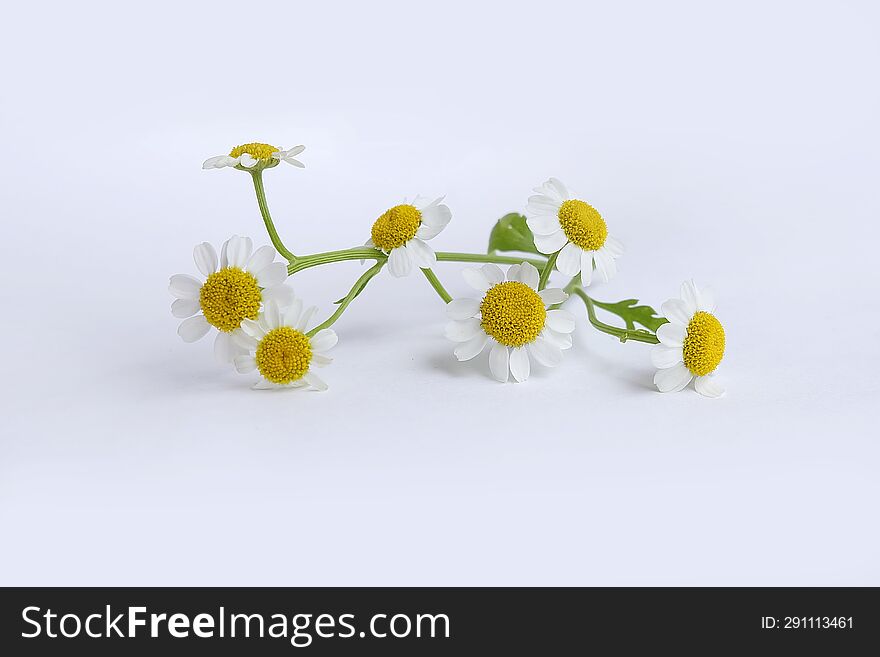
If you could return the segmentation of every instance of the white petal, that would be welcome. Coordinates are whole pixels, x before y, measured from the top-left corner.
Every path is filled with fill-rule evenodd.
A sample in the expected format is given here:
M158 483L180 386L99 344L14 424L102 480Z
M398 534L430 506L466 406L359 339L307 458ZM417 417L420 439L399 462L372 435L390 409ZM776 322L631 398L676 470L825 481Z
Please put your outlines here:
M537 289L539 282L540 276L536 267L528 262L524 262L520 267L518 274L518 280L533 289Z
M594 261L596 264L596 270L603 282L608 282L616 273L616 265L613 257L603 249L599 249L593 253Z
M590 286L592 281L593 267L593 252L589 251L582 251L581 270L581 281L584 286Z
M297 323L293 328L302 332L305 332L308 325L317 311L317 306L310 306L305 309L299 319Z
M707 397L714 398L720 397L724 394L725 390L724 386L719 383L714 377L708 376L697 376L695 379L695 388L697 392Z
M178 328L178 333L183 340L188 343L195 342L204 336L210 330L210 325L207 321L204 315L199 314L183 321Z
M485 292L493 285L481 269L471 268L466 268L462 270L462 275L464 279L471 287L480 292Z
M567 243L561 250L556 261L556 267L562 275L572 277L578 274L581 268L581 261L582 249L572 243Z
M287 270L287 265L281 262L274 262L255 274L258 284L262 288L270 288L279 285L285 281L288 275Z
M239 355L234 358L234 366L237 372L241 374L246 374L252 372L258 368L254 356L246 354L247 355Z
M323 329L314 335L310 340L312 350L316 352L324 352L334 347L338 342L338 336L332 329Z
M274 390L279 389L285 387L274 383L264 379L261 379L251 387L255 390Z
M682 347L668 347L664 345L658 345L651 350L651 360L654 366L659 369L666 369L674 366L682 362Z
M245 318L242 322L240 326L241 331L255 340L258 341L265 335L266 329L261 321L257 321ZM263 315L259 317L262 319Z
M545 184L549 188L555 190L556 194L563 200L569 199L569 192L566 187L559 179L551 177Z
M291 327L297 326L303 310L303 303L301 299L295 298L283 311L283 325ZM281 308L280 303L278 308Z
M296 156L303 152L307 148L303 145L298 145L285 150L285 157L291 157Z
M431 268L436 262L436 256L433 250L423 241L418 238L413 238L404 247L408 252L413 263L420 268Z
M538 292L545 306L549 306L562 303L568 299L569 295L559 288L547 288Z
M295 300L295 296L293 288L285 284L281 284L266 289L262 291L262 298L264 303L273 302L277 303L280 308L287 308L293 304Z
M388 262L388 269L392 276L397 277L402 277L406 276L410 273L412 266L412 262L409 254L405 248L399 247L392 250L389 255Z
M251 273L255 274L271 264L272 264L276 256L276 251L271 245L264 245L254 251L246 265L245 270Z
M252 240L248 237L241 237L234 234L226 243L225 248L228 266L244 269L251 255L252 247Z
M441 230L446 227L451 220L451 211L449 207L443 204L440 204L435 201L427 206L421 211L422 215L421 219L422 223Z
M525 347L521 346L516 348L511 349L510 358L510 370L515 380L519 382L524 382L529 378L530 372L530 362L528 353Z
M698 303L698 294L695 282L693 280L682 283L680 290L680 296L683 302L685 303L690 315L697 311Z
M171 312L174 317L181 319L190 317L200 311L200 306L199 301L190 299L177 299L172 303Z
M661 314L668 319L671 323L686 327L693 315L688 313L687 305L680 299L669 299L661 305Z
M227 363L231 363L236 356L240 354L240 349L234 342L231 334L219 330L214 342L214 352L215 356L220 362Z
M240 353L245 353L255 351L258 345L258 340L247 333L243 329L239 328L234 330L231 334L232 339L236 344L240 350Z
M554 367L558 365L562 362L563 358L562 350L547 339L540 337L528 345L532 356L541 364L548 367Z
M271 302L264 305L263 319L264 319L266 327L271 330L283 326L281 310L277 303Z
M447 323L444 330L446 338L455 342L467 342L482 333L481 322L478 318L473 317L463 320L455 320Z
M504 272L498 266L493 263L489 263L482 265L481 270L486 278L490 283L491 287L504 281L505 279Z
M454 320L465 320L473 317L479 313L480 307L480 300L469 298L458 298L450 302L446 307L446 313L448 318Z
M251 168L258 162L254 157L247 153L243 153L238 159L238 164L246 168Z
M464 361L472 359L482 351L488 340L488 336L481 332L477 336L468 341L457 345L454 350L454 354L459 361Z
M698 301L697 308L698 310L710 313L714 312L716 307L715 301L715 297L713 289L709 287L703 287L698 290Z
M318 367L322 367L330 364L334 361L332 358L321 353L313 353L311 363L312 364Z
M541 334L546 340L558 347L562 350L566 350L572 347L573 340L571 334L567 334L559 333L549 328L546 328Z
M559 227L558 214L562 201L543 193L539 193L528 198L526 209L530 218L544 217L556 219L556 226Z
M530 230L536 235L550 235L562 229L558 217L554 214L537 214L526 220ZM558 208L558 203L556 207Z
M195 263L200 272L206 277L217 271L218 257L215 249L210 243L204 242L195 247L193 255Z
M552 254L561 249L567 243L567 238L564 232L561 230L550 235L534 235L534 239L535 245L538 251L544 254Z
M657 370L654 376L654 383L661 392L674 392L685 388L692 378L690 371L682 364L669 368Z
M437 236L443 229L443 227L437 226L431 226L423 222L416 231L415 237L422 240L430 240Z
M305 165L300 161L291 156L287 156L282 158L284 162L285 162L298 168L305 168Z
M611 255L615 257L619 257L623 255L625 250L623 244L618 240L610 235L607 235L604 243L604 247L608 250Z
M509 352L507 347L497 342L493 341L494 343L490 351L489 358L489 364L490 372L495 379L501 382L507 382L509 374Z
M237 163L237 160L227 155L221 155L209 158L203 162L202 169L208 169L221 168L233 166Z
M575 328L575 317L571 312L561 309L547 311L546 325L558 333L571 333Z
M686 328L680 325L671 323L667 323L662 325L657 329L656 334L661 343L667 346L681 348L686 336Z
M186 274L177 274L170 277L169 288L170 293L179 299L198 300L201 287L203 283L194 277Z
M514 264L509 266L506 275L507 281L519 281L519 276L521 265L519 264Z
M302 379L307 383L314 389L318 391L325 391L328 389L328 385L316 374L310 371L308 371L303 375Z

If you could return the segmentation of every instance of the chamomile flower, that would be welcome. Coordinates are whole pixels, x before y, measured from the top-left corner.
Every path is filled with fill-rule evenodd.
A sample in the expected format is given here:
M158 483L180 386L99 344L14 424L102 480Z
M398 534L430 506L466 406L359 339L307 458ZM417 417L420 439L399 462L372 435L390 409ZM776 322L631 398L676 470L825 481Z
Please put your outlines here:
M501 268L493 264L487 264L477 269L467 269L463 271L466 283L483 294L481 299L461 298L451 301L447 306L447 316L452 320L446 327L446 338L459 343L453 351L459 361L471 360L490 344L489 365L492 376L502 382L507 382L509 372L517 382L528 380L530 372L530 356L540 364L551 367L560 364L563 356L562 351L572 346L571 332L575 329L574 316L564 309L548 310L548 306L564 302L568 296L562 289L550 288L538 291L539 277L537 269L529 263L509 267L506 280Z
M305 168L303 164L294 157L305 150L305 146L299 145L286 150L264 143L249 143L234 147L229 154L211 157L204 161L202 168L209 169L240 166L249 169L260 163L264 167L272 167L283 161L300 168Z
M324 329L311 336L306 333L306 328L316 310L313 306L304 310L301 299L296 299L284 310L275 302L268 302L257 320L246 319L235 335L236 342L246 352L233 359L237 371L243 374L258 371L262 378L253 388L260 389L284 388L326 390L328 385L314 372L314 368L323 366L333 362L325 353L338 342L337 334L329 329Z
M448 206L442 204L443 196L430 202L420 197L416 197L412 204L406 203L392 207L380 216L374 223L371 230L371 237L365 244L370 247L379 249L388 254L388 269L393 276L400 277L408 275L413 267L430 268L436 261L436 256L433 250L424 242L435 237L444 229L451 219L451 212Z
M572 198L563 183L557 179L551 178L540 187L533 189L539 194L529 197L527 223L534 236L535 245L540 253L548 254L559 253L556 263L557 269L566 276L576 276L580 271L583 285L591 285L593 266L600 277L605 283L615 275L617 269L615 260L623 254L623 245L609 234L605 221L597 210L584 201Z
M183 320L177 332L185 342L195 342L207 334L213 326L218 332L214 345L214 352L220 360L230 363L239 352L230 335L245 319L256 319L262 305L270 301L286 306L294 300L293 290L285 284L287 277L287 265L282 262L274 262L277 253L272 246L263 246L253 252L251 238L233 236L222 245L219 259L213 246L206 242L196 245L193 253L196 266L203 277L179 274L170 277L169 291L176 298L171 307L172 315Z
M722 325L714 315L715 304L711 291L707 288L700 289L693 281L685 281L681 287L680 298L671 299L662 304L661 312L670 321L657 329L657 336L661 343L651 351L652 362L658 369L654 377L654 383L662 393L682 390L693 378L695 390L706 397L720 397L724 392L724 387L713 378L713 374L723 357L725 348L725 333Z

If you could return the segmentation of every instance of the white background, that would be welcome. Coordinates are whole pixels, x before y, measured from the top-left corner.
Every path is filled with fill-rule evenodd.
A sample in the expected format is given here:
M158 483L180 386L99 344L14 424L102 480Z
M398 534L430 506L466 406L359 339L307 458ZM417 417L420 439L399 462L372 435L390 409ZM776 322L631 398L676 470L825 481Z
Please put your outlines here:
M878 190L878 12L873 2L648 3L514 2L222 3L19 3L6 9L2 62L0 201L2 216L2 437L0 441L0 584L159 585L634 584L880 584L876 418L880 340L877 290ZM602 301L636 297L657 307L689 276L715 287L729 346L720 370L729 392L722 400L654 391L648 345L622 344L591 329L577 299L569 303L580 319L574 346L558 370L537 370L525 385L494 383L484 359L458 364L442 334L444 307L420 276L395 281L384 271L335 326L340 336L326 394L253 392L248 378L214 362L209 339L187 346L177 336L166 283L173 272L194 273L192 245L241 233L266 241L247 174L200 170L201 160L249 140L306 145L303 171L284 165L266 173L267 192L280 232L296 253L362 244L375 217L405 196L446 194L454 220L432 246L442 250L483 250L494 219L524 207L531 188L553 174L598 208L627 249L617 278L593 291ZM356 262L308 270L293 281L297 293L329 313L362 268ZM454 295L467 291L455 263L436 268Z

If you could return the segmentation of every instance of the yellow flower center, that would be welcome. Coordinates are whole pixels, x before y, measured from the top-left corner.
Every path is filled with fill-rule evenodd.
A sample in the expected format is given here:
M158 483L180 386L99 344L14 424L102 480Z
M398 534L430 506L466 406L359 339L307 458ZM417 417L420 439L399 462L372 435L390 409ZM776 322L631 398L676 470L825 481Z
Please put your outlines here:
M272 158L272 154L281 150L277 147L263 143L249 143L234 147L230 152L230 157L236 158L244 154L249 154L254 158L260 160L268 160Z
M691 373L698 376L704 376L715 370L723 357L725 346L725 334L722 325L714 315L703 311L694 314L687 327L687 333L683 345L683 362Z
M299 379L308 372L312 354L309 337L292 328L284 326L271 330L262 338L257 348L255 357L258 369L261 375L269 381L279 384L287 384Z
M371 237L374 244L383 251L388 251L402 246L414 237L421 224L422 212L410 204L402 204L389 209L376 220L371 229Z
M481 324L485 332L504 346L519 347L536 339L543 329L546 318L546 309L540 296L529 285L516 281L507 281L495 285L487 291L480 305L482 319Z
M585 202L578 200L567 200L562 203L558 213L560 224L568 240L584 250L593 251L597 250L604 245L608 233L605 221L597 210Z
M245 318L257 319L261 301L261 291L256 279L253 275L236 267L228 267L211 274L200 289L200 306L207 321L221 331L229 332L239 327Z

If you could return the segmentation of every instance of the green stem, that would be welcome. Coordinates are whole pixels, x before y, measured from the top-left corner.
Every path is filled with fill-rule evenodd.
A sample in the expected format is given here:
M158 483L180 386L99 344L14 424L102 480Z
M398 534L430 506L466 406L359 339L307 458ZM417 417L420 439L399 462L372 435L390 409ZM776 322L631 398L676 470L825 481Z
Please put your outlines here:
M367 270L355 283L345 298L341 300L337 309L326 321L307 332L310 337L322 330L331 327L345 311L348 306L360 293L371 279L381 270L385 263L384 261L380 261Z
M559 254L558 250L550 256L542 269L538 285L538 290L544 290L554 267Z
M299 256L288 266L288 274L292 275L307 268L348 260L375 260L380 263L386 261L388 256L380 250L369 247L356 247L353 248ZM490 254L446 252L436 252L437 261L490 263L505 264L520 264L524 262L529 262L540 269L544 266L544 261L528 258Z
M288 274L291 275L305 269L331 263L350 260L375 260L383 263L387 260L387 256L379 250L368 247L357 247L355 248L325 252L300 256L288 266Z
M264 189L262 177L262 169L254 169L251 173L259 207L266 228L272 243L277 251L286 259L291 263L297 260L297 257L285 247L278 234L270 215Z
M452 297L446 290L433 271L429 268L421 268L422 272L433 288L443 300L447 304L452 301Z
M493 254L489 254L450 252L436 252L437 261L466 262L509 264L521 264L524 262L529 262L539 269L544 266L545 261L532 258L528 258L515 256L501 256Z
M621 342L625 342L629 340L652 344L660 343L655 334L645 330L632 330L622 329L602 322L598 320L595 313L594 302L587 294L582 287L578 285L572 286L570 282L566 287L567 292L569 288L583 300L586 306L590 323L598 330L618 338Z

